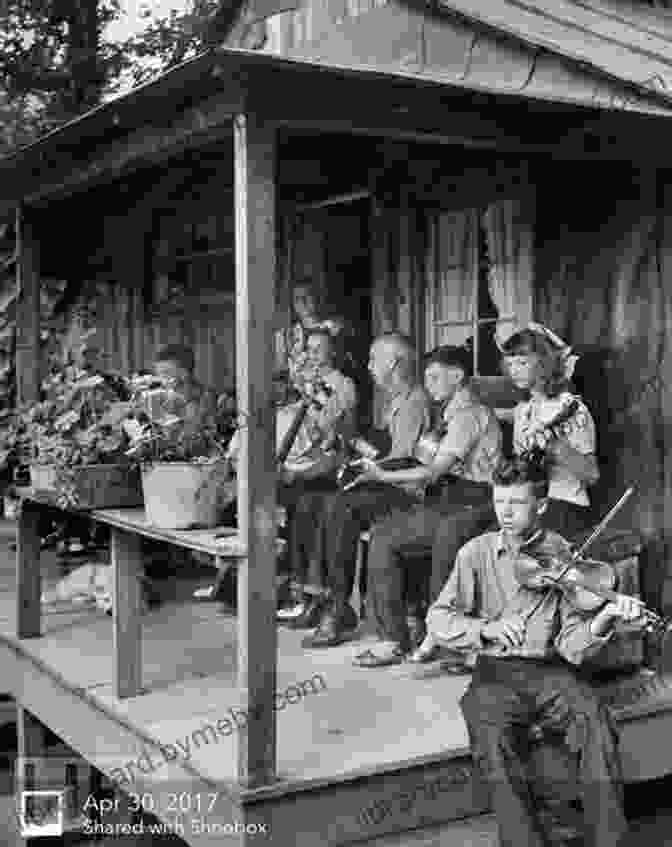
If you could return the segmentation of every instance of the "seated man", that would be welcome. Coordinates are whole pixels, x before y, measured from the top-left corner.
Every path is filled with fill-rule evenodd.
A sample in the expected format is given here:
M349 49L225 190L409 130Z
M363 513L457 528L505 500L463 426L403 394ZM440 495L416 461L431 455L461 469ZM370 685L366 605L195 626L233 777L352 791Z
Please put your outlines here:
M361 667L376 667L400 663L413 646L407 622L404 588L406 571L416 563L403 555L418 547L432 552L432 581L436 595L453 566L456 554L465 542L495 522L491 493L492 474L501 458L501 430L494 413L474 397L467 384L471 374L471 357L464 348L442 347L430 354L425 368L425 382L432 399L442 406L438 446L430 463L406 470L385 471L371 462L364 478L386 482L406 482L427 486L424 503L396 511L373 527L369 556L369 596L382 644L358 655L353 662Z
M302 642L305 647L326 647L340 643L357 624L357 616L348 601L353 590L359 534L374 520L388 513L391 509L417 502L416 487L394 482L390 484L376 481L359 485L351 490L336 493L323 502L318 532L323 554L322 570L327 592L309 603L303 616L296 622L297 626L314 626L314 617L320 615L317 630ZM388 398L383 417L391 439L391 448L387 458L397 459L411 456L421 435L429 429L430 415L429 397L416 380L416 353L408 339L397 333L390 333L375 339L370 352L369 371L378 387L384 390ZM308 520L302 521L302 526L315 526L315 512L309 513Z
M610 640L615 620L635 621L643 613L639 600L619 594L615 602L606 602L597 612L587 613L575 608L558 588L543 580L544 561L555 555L565 555L570 546L560 535L540 529L549 484L545 473L519 459L496 470L492 498L501 530L474 538L460 550L452 575L427 617L428 632L436 642L462 653L475 667L471 683L460 704L470 733L473 756L491 792L492 804L497 817L501 844L507 847L541 847L546 844L534 799L534 783L528 770L529 731L534 725L557 734L577 762L587 846L618 847L627 829L622 807L620 765L607 713L587 679L578 672L582 664L597 655ZM521 567L531 564L543 577L521 579Z

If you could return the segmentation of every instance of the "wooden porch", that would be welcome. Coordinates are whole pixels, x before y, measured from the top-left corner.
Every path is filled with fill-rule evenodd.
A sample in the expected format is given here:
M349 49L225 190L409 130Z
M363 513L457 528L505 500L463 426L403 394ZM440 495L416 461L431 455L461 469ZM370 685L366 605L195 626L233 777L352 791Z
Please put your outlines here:
M488 810L474 779L458 702L469 678L449 675L417 679L405 667L371 673L351 667L352 644L321 652L302 651L297 634L275 630L275 483L272 384L276 281L277 175L280 143L290 133L341 133L452 150L468 147L552 160L629 161L631 139L652 127L649 114L597 113L596 104L577 106L474 93L431 80L316 66L306 61L283 62L241 51L221 51L179 69L148 92L157 110L152 126L138 127L142 93L104 109L66 132L109 133L107 145L54 163L39 151L24 154L4 203L17 209L19 318L17 365L21 398L35 397L39 383L40 258L46 259L47 221L68 220L67 208L81 221L99 207L103 182L116 195L121 181L132 184L144 167L162 168L184 153L215 145L230 179L234 202L222 201L221 217L235 217L237 400L245 419L239 469L240 570L238 619L218 617L212 605L190 603L190 594L138 619L138 592L115 604L115 619L91 611L45 616L41 630L35 616L34 548L20 550L19 579L30 579L31 611L17 603L13 562L3 575L0 597L0 668L24 715L32 714L63 738L78 754L119 783L126 792L151 795L152 811L167 824L174 822L175 796L199 797L208 811L187 812L183 840L198 846L215 840L246 845L253 837L224 830L235 822L257 828L278 846L346 845L439 822L478 819ZM622 746L627 779L643 780L665 775L672 760L672 699L666 680L645 678L645 692L621 691ZM660 120L660 131L652 134L651 166L667 164L668 126ZM119 651L119 641L135 646L141 630L144 658L142 669L135 650ZM127 274L138 291L141 286L141 261ZM210 827L188 831L192 817L207 818ZM62 254L56 226L51 232L53 254ZM180 742L191 755L166 756ZM192 107L186 91L198 88L198 106ZM254 716L243 726L234 726L242 711ZM112 241L111 253L123 253L123 239ZM410 192L401 205L409 211L416 200ZM456 822L455 839L463 842L464 827ZM122 676L131 691L119 696Z
M277 781L259 789L245 789L237 780L239 726L246 721L238 687L236 618L218 614L216 604L192 602L191 595L200 578L184 574L174 600L142 617L142 693L121 700L116 693L114 621L95 608L63 609L43 614L41 637L17 638L17 596L13 558L6 548L0 552L0 659L7 688L26 710L58 734L74 751L108 776L127 794L146 795L143 805L189 844L200 845L222 836L235 822L267 835L273 845L346 845L401 831L455 820L455 835L480 832L484 839L494 837L485 799L473 777L466 732L458 704L469 676L421 671L405 666L373 672L352 667L352 653L371 638L365 622L354 641L326 651L307 651L300 648L301 633L279 630L275 706L277 725ZM661 777L667 773L672 755L672 678L658 679L641 679L624 683L619 694L624 768L629 782ZM44 587L55 579L55 559L43 556ZM468 817L474 827L464 829Z

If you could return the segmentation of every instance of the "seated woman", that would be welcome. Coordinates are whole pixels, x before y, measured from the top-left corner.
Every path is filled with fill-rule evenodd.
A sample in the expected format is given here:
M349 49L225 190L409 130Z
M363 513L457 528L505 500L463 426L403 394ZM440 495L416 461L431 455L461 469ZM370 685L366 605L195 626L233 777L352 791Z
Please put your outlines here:
M304 278L295 283L292 292L292 302L294 321L289 329L280 333L277 341L278 355L283 358L288 377L290 388L301 393L306 382L310 382L313 366L308 350L308 337L312 330L325 330L335 339L342 343L345 326L343 321L337 318L327 318L322 314L324 309L317 285L311 278Z
M309 571L317 538L317 517L322 501L321 496L336 489L336 472L343 459L341 443L349 440L354 432L357 398L354 382L335 367L336 343L331 333L322 327L309 330L307 341L307 360L303 367L302 398L297 404L278 407L276 421L278 447L285 446L288 454L281 466L279 476L278 503L286 508L288 545L296 601L286 613L280 612L280 618L299 614L305 586L310 581ZM235 435L229 447L229 456L234 464L237 460L238 439ZM299 528L295 519L297 504L301 499L303 519ZM297 414L301 421L292 439L291 434ZM307 513L312 509L315 514L313 519L305 521ZM292 443L286 443L288 430Z
M549 502L544 518L545 526L572 540L588 529L591 521L588 487L599 481L599 471L596 458L596 436L593 418L581 398L568 389L577 358L560 338L541 324L531 323L527 328L513 335L503 346L504 366L515 385L527 393L529 398L515 407L513 419L513 444L516 455L528 456L533 453L544 453L549 463Z
M471 374L471 358L463 348L443 347L430 354L425 371L425 384L432 398L443 405L438 446L430 462L408 470L385 471L370 462L364 479L415 482L426 487L425 499L422 504L394 511L389 517L373 526L369 558L369 596L381 643L376 649L369 649L355 657L354 664L363 667L376 667L400 663L415 645L411 643L403 594L406 572L410 566L403 553L419 546L432 550L432 585L441 588L460 548L468 539L481 532L495 520L491 499L492 475L501 458L501 430L494 413L473 395L468 384Z

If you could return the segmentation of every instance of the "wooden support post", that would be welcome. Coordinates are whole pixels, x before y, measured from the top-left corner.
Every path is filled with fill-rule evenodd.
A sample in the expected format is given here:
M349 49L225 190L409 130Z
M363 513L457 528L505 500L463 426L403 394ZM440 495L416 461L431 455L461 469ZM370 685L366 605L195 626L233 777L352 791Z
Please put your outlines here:
M22 638L40 637L41 633L41 572L40 565L39 506L29 501L24 501L20 511L17 534L16 574L17 594L17 637Z
M45 728L30 712L17 703L17 754L15 787L17 804L21 804L21 797L24 790L39 789L39 785L35 783L35 778L41 769L39 760L45 755ZM29 847L38 843L35 838L23 838L21 842L25 847Z
M39 245L36 238L35 227L23 209L19 208L16 213L17 258L16 271L17 304L16 315L16 359L17 401L19 405L36 402L39 398L41 377L40 358L40 288Z
M114 588L113 608L114 658L116 674L115 679L116 695L119 699L136 696L142 692L142 654L141 647L142 625L142 564L141 537L136 534L113 528L111 538L111 552Z
M275 267L275 185L276 129L252 114L240 114L234 121L236 259L236 349L238 406L245 416L238 467L238 517L240 537L247 550L247 559L239 568L238 593L238 678L242 707L247 711L247 726L238 733L238 781L249 787L269 783L275 778L276 726L274 706L277 642L275 616L276 609L275 520L276 490L275 449L275 414L272 392L274 353Z

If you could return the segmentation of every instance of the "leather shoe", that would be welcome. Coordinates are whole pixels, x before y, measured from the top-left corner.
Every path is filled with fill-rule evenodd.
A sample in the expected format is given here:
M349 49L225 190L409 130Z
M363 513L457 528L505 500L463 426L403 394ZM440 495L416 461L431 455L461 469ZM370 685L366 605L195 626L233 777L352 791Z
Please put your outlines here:
M302 639L301 646L308 649L315 648L336 646L347 640L350 634L356 627L358 622L356 614L350 605L346 605L340 613L336 613L332 610L325 613L314 632Z
M296 617L292 619L281 620L282 624L292 629L312 629L319 625L326 601L324 597L314 596L306 601L303 611Z

